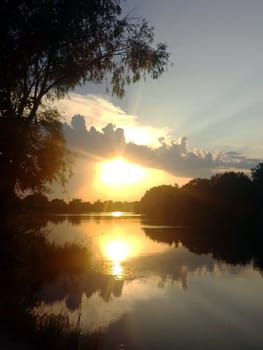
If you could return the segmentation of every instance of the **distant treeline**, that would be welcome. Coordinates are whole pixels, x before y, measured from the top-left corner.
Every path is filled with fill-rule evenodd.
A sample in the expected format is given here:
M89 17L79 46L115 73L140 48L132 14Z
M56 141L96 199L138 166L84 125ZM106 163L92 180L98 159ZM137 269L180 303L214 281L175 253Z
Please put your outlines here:
M67 202L62 199L56 199L50 200L44 195L40 193L34 193L22 199L17 199L16 207L19 207L20 211L26 212L55 213L77 213L100 212L110 212L114 211L133 212L138 211L138 202L116 201L102 201L98 200L92 203L90 202L85 202L80 199L72 199L71 201Z
M17 199L16 207L25 212L58 213L77 213L121 211L126 212L135 212L144 214L146 218L183 225L210 224L236 222L240 223L259 220L263 211L263 163L261 163L248 174L241 172L230 171L215 175L210 178L196 178L179 188L179 185L162 185L148 189L140 201L114 201L110 200L106 201L85 202L80 199L76 199L66 202L62 199L56 199L50 200L44 195L40 193L35 193L21 199Z
M195 178L180 188L176 185L163 185L154 187L147 191L141 200L140 205L141 210L147 218L182 225L212 224L213 225L234 223L243 224L259 222L261 216L263 212L263 163L261 163L248 175L242 172L227 172L213 176L209 179Z

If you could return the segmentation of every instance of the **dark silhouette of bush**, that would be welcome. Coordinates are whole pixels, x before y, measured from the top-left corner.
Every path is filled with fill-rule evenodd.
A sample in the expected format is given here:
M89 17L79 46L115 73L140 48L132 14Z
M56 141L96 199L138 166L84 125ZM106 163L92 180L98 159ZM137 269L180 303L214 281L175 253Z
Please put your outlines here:
M144 213L148 216L154 217L156 219L174 220L177 221L178 219L178 209L177 204L179 205L178 199L179 191L178 186L164 185L154 187L147 191L141 200L141 207Z
M191 180L190 182L180 188L173 186L164 185L152 188L145 193L140 202L141 212L147 217L153 219L172 222L175 224L192 226L197 225L221 225L233 223L237 223L241 224L251 222L259 217L262 205L259 201L259 194L261 193L260 180L255 180L255 172L260 176L261 167L259 166L256 171L252 172L252 178L242 172L227 172L213 176L209 179L203 179L199 178Z

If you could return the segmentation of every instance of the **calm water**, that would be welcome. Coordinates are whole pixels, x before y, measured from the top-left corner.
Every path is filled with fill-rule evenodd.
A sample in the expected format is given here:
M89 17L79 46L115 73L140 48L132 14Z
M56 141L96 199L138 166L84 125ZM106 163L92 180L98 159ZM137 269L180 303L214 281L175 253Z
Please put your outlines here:
M79 318L82 331L102 330L105 334L103 345L103 349L119 349L120 344L124 344L124 349L232 349L263 349L263 278L261 272L253 268L252 264L239 265L235 260L235 265L228 264L223 261L215 260L211 254L195 254L177 240L175 245L170 238L179 228L143 225L139 216L91 216L61 217L48 221L49 239L62 244L69 241L75 241L88 246L92 253L92 269L88 267L82 275L63 276L55 282L45 286L42 290L43 305L37 309L55 313L68 312L73 323Z

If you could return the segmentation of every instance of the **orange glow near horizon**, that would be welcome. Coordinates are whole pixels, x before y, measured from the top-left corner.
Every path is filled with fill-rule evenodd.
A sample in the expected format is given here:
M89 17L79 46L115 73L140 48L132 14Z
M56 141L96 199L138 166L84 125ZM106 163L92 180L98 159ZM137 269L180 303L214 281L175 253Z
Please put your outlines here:
M112 211L112 216L115 217L120 217L124 214L122 212L118 211L114 211L113 213Z
M98 200L129 201L133 201L140 200L147 190L154 186L158 186L163 184L172 185L176 183L180 186L184 184L190 180L190 178L179 178L160 169L152 168L134 163L129 162L123 158L117 158L94 162L94 168L86 167L83 164L82 182L78 182L78 192L73 193L75 198L80 198L84 201L89 201L93 202ZM94 169L94 173L89 169ZM86 179L92 179L92 182Z
M143 168L138 165L132 164L121 158L110 160L102 163L101 168L101 181L106 184L111 186L116 187L123 185L127 185L134 184L142 180L144 176Z

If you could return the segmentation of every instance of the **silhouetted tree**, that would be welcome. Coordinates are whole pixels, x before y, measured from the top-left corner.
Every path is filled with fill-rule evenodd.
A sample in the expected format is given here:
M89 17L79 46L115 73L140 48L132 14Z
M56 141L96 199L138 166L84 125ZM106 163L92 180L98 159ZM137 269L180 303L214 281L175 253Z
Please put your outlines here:
M263 200L262 202L263 194L263 163L259 163L255 168L251 169L251 177L254 184L256 188L256 198L258 206L258 209L259 207L262 211L263 205Z
M252 179L255 184L263 189L263 163L259 163L255 168L251 169L251 175Z
M75 199L71 200L68 204L68 211L71 212L81 212L82 210L82 208L83 204L81 199Z
M254 191L254 187L249 176L241 172L235 172L231 171L216 175L211 178L212 191L212 195L214 199L214 204L216 207L216 211L221 220L232 219L240 219L249 217L253 209Z
M104 211L104 203L102 201L98 200L94 202L92 208L93 211L96 212L100 212Z
M56 199L51 200L49 204L49 211L51 211L53 213L59 213L64 212L64 214L67 210L67 205L65 201L64 200L55 198Z
M211 208L213 205L213 198L211 195L212 186L211 185L211 181L208 179L197 178L190 181L186 184L180 188L180 204L181 210L180 221L187 224L191 221L191 225L209 220L210 221L211 212Z
M5 204L13 191L23 191L29 188L42 190L46 184L54 180L61 180L64 184L68 171L68 157L59 121L59 113L51 106L54 99L61 98L79 83L108 81L113 94L122 97L126 85L148 75L155 79L165 70L168 62L168 55L165 44L160 44L153 48L153 29L144 21L123 16L119 0L73 0L37 0L15 0L13 1L1 1L0 6L0 166L0 192L1 204Z
M24 209L32 211L40 212L44 212L48 211L49 207L49 203L48 198L44 195L40 193L35 193L33 194L28 196L23 199L22 204L24 208Z
M145 214L156 219L171 219L175 220L177 216L176 208L178 209L177 205L176 207L179 190L177 186L165 185L154 187L147 191L144 195L141 200L142 209Z
M248 223L256 217L258 213L256 202L256 188L249 176L241 172L226 172L211 177L210 179L194 179L180 188L166 185L155 187L148 190L142 198L140 203L141 211L147 216L152 219L160 219L164 221L172 221L177 224L192 225L190 226L201 225L211 225L224 224L228 225L233 223L237 224Z

